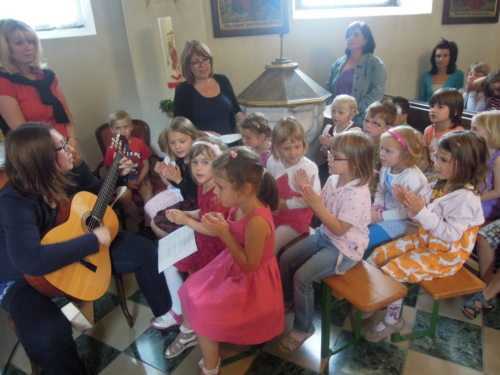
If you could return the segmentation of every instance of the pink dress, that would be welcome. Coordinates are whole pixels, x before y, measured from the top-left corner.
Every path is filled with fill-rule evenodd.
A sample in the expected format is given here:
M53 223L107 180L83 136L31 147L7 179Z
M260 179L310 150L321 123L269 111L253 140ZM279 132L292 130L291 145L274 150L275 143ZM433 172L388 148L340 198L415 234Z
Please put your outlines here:
M195 240L198 251L176 263L174 266L178 269L184 272L195 272L202 268L214 259L218 255L220 254L225 247L225 243L217 237L209 236L201 233L195 232ZM211 212L219 212L224 214L224 218L228 216L229 210L228 208L223 207L214 192L214 187L203 195L203 187L199 186L197 195L200 219L205 214Z
M209 264L189 277L180 289L179 294L185 314L187 314L191 327L199 334L217 342L227 342L237 344L258 344L268 341L282 333L284 326L284 311L282 290L279 270L274 253L274 228L271 210L267 207L255 210L237 221L233 220L236 210L232 210L229 216L228 221L231 231L239 243L243 245L245 237L245 229L248 221L254 216L262 216L273 229L272 235L266 238L261 263L255 271L245 271L235 262L230 252L226 249Z
M296 231L300 233L309 233L309 227L313 214L311 209L307 207L308 208L300 208L288 209L287 211L274 215L274 222L276 227L283 225L289 225ZM301 197L300 193L296 192L290 187L288 174L286 173L276 179L277 186L279 191L279 197L285 200L297 197Z

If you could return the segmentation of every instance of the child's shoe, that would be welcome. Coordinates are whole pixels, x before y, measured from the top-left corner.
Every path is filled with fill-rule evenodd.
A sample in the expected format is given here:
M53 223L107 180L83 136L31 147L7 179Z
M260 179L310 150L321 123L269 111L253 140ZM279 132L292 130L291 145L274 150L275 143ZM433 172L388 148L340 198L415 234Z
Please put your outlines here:
M179 326L182 323L183 319L182 315L176 314L171 308L168 312L163 315L156 317L151 320L151 326L156 329L161 330L167 330L167 329Z
M302 332L294 329L287 334L280 340L279 345L280 350L287 353L297 350L308 338L314 334L314 329L310 332Z
M403 318L401 318L394 324L389 324L383 319L377 324L373 327L369 329L364 332L364 336L367 341L375 343L383 340L389 337L393 334L402 331L405 325L405 322Z
M168 347L165 352L165 357L168 359L174 358L181 354L187 349L198 344L197 339L196 333L192 330L188 328L181 325L179 334L177 336L174 340Z

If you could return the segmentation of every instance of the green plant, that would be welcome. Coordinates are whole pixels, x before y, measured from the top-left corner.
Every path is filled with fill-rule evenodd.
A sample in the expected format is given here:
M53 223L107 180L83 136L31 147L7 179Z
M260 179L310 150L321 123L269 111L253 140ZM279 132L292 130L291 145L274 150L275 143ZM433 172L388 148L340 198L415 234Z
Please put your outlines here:
M163 112L168 114L172 114L173 112L173 100L169 99L164 99L159 102L159 109Z

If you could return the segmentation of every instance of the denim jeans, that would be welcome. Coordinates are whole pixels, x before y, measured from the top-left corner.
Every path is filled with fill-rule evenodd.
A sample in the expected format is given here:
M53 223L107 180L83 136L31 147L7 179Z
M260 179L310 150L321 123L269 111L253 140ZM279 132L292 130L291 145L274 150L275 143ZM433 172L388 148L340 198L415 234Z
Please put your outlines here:
M284 294L285 302L289 302L293 299L295 310L294 329L304 332L313 332L314 297L313 283L321 281L325 277L336 274L337 262L340 251L334 246L321 226L315 233L301 241L283 253L280 259L280 270ZM343 273L358 263L344 255L342 260L338 266L338 270Z

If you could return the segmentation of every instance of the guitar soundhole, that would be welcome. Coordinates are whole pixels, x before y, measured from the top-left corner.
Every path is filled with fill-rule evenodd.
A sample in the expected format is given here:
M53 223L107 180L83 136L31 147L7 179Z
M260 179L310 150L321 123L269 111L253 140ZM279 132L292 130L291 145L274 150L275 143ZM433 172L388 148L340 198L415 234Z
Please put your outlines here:
M94 229L98 227L102 224L100 220L97 218L91 215L91 213L86 213L82 218L82 226L86 232L90 232Z

